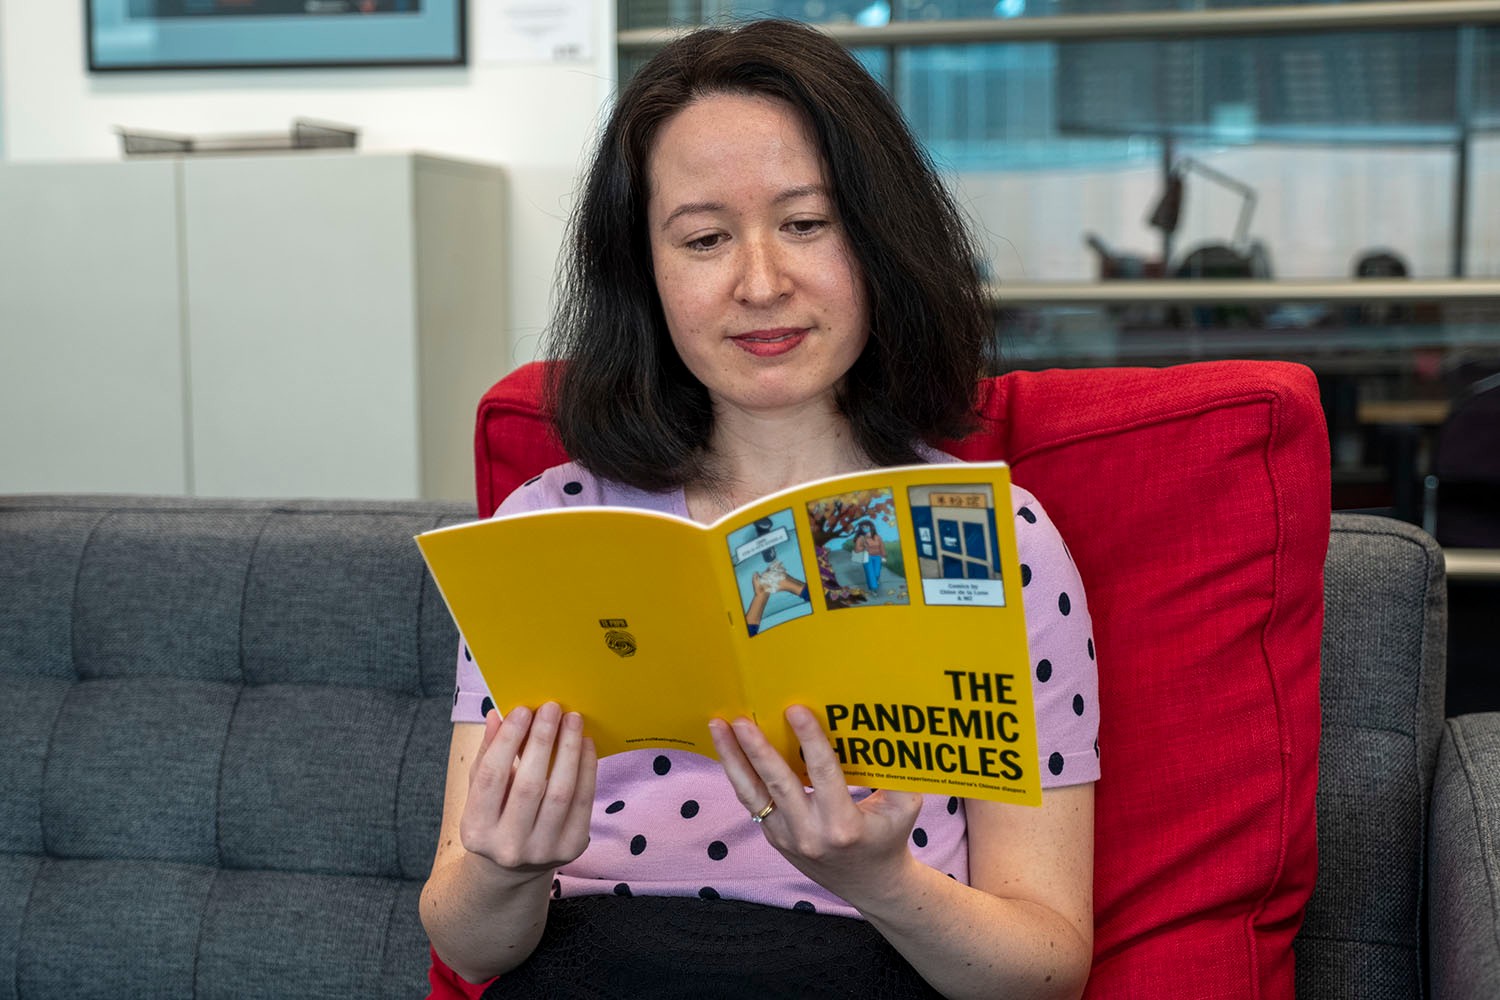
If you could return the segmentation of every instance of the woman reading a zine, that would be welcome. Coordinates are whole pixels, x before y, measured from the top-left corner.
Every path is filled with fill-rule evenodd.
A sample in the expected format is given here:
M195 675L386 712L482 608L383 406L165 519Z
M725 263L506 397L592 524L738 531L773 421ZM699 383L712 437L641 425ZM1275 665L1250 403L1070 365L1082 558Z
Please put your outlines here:
M1040 808L849 787L827 736L805 706L787 708L811 781L809 788L748 718L704 720L721 761L677 750L635 750L597 760L585 719L551 704L496 707L463 649L438 853L421 902L441 985L448 970L501 996L821 996L1078 997L1092 957L1093 785L1099 774L1092 630L1077 571L1039 502L1013 488L1044 790ZM629 82L603 133L573 220L553 339L555 424L572 461L526 483L504 502L499 513L596 504L650 508L708 523L749 501L797 483L867 468L953 460L929 443L962 436L972 426L983 346L992 329L962 217L886 93L843 48L812 28L769 21L695 32L668 45ZM512 663L500 670L546 671L546 663Z

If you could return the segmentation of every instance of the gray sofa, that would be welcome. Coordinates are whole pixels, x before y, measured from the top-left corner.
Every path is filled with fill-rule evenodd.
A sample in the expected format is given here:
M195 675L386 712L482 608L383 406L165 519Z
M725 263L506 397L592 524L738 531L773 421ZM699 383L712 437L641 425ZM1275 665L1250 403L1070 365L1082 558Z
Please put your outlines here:
M466 504L266 502L106 497L0 497L0 1000L63 997L418 997L426 991L427 948L416 905L437 833L456 635L410 536L472 515ZM1298 945L1298 996L1323 998L1424 996L1492 998L1499 996L1500 716L1442 720L1444 600L1441 554L1425 535L1395 521L1336 514L1328 561L1319 814L1320 878Z

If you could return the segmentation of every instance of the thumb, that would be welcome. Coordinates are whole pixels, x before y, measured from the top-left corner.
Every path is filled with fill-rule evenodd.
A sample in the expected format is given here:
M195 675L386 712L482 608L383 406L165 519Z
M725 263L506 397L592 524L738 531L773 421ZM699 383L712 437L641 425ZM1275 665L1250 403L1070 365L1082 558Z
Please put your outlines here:
M865 798L860 804L862 808L874 813L908 825L914 824L924 799L920 793L900 791L888 789L878 789Z

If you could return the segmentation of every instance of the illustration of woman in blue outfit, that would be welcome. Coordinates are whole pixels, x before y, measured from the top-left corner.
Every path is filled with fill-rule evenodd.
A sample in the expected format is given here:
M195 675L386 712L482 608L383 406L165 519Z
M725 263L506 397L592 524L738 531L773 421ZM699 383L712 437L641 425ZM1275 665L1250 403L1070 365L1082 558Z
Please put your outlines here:
M877 533L872 522L867 520L859 523L856 529L856 536L853 545L854 561L862 564L867 589L873 592L878 591L880 578L886 552L885 543Z

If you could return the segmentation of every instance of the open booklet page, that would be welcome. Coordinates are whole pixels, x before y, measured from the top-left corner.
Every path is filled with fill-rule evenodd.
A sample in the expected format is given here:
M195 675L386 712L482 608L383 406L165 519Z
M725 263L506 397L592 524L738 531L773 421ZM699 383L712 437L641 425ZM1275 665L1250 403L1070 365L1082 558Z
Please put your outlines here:
M706 720L751 715L794 766L801 760L782 711L797 702L818 712L851 783L1037 804L1040 788L1025 626L1006 466L991 463L884 468L805 484L737 510L710 527L656 512L602 507L567 508L491 519L425 533L417 541L499 707L550 700L581 712L601 754L666 746L714 756Z

